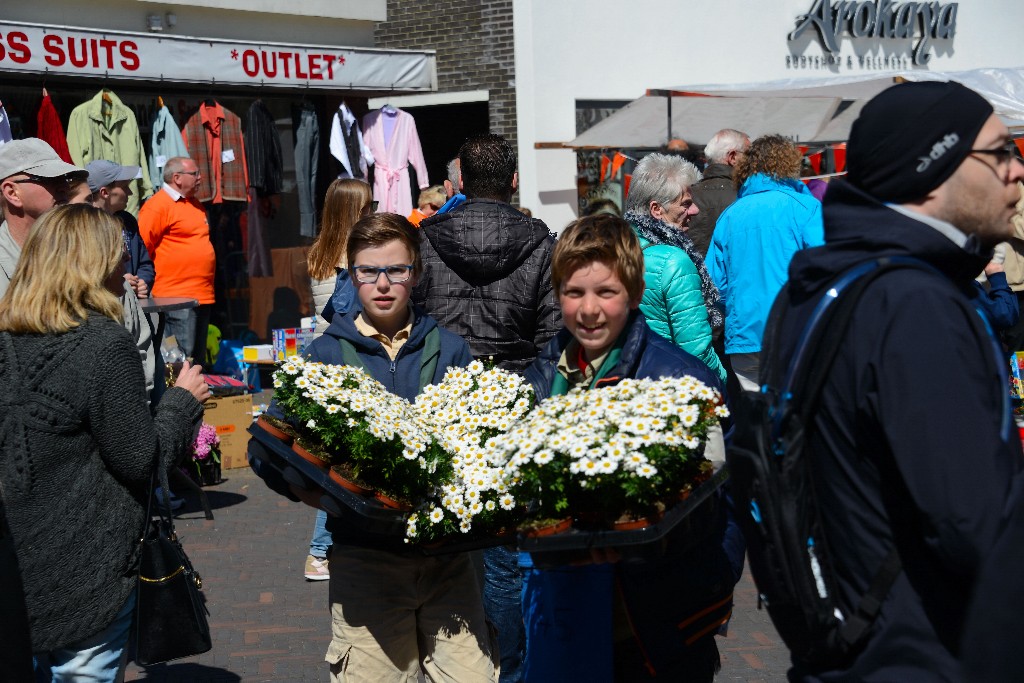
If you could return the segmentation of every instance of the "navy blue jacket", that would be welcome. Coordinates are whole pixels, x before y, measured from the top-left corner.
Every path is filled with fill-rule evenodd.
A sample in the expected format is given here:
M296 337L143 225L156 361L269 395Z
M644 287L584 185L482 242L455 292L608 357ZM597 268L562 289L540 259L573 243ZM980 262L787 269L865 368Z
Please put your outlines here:
M889 592L865 646L845 670L790 671L790 680L821 681L961 680L957 660L966 607L983 558L991 552L1006 509L1008 493L1022 462L1020 441L1009 419L1006 363L970 300L974 279L992 256L970 237L963 248L927 224L894 211L842 180L833 180L824 198L825 245L796 253L790 267L790 284L783 304L779 343L762 355L762 379L777 363L788 363L814 306L839 274L857 264L888 255L912 256L935 269L899 269L874 280L854 306L850 327L826 381L808 445L814 464L816 494L821 501L825 535L835 561L840 605L849 614L895 543L905 568Z
M974 296L972 300L977 307L984 312L997 332L1011 328L1016 325L1019 319L1019 304L1016 294L1009 288L1005 272L998 272L988 276L989 287L987 289L981 282L974 281Z
M438 327L435 320L414 307L416 318L409 338L401 348L396 359L392 361L379 341L364 336L355 329L354 318L360 311L350 311L347 315L336 314L329 328L307 348L303 355L307 360L335 365L345 365L339 339L345 339L354 346L368 373L393 393L413 402L420 391L419 380L425 341L428 333L436 328L440 334L440 350L435 372L430 383L440 383L448 367L464 367L472 361L467 343L456 335ZM367 546L399 552L411 548L400 538L395 539L365 534L344 525L340 519L328 515L327 528L332 534L335 543ZM256 474L262 477L270 488L293 500L298 500L289 492L287 484L273 471L260 467L257 460L249 460ZM284 414L273 400L267 411L270 415L285 420Z
M685 647L687 638L709 627L708 636L714 635L717 625L729 614L733 587L741 576L745 546L740 532L728 511L728 505L719 505L705 536L696 542L690 541L683 523L678 528L679 534L670 534L664 556L657 560L621 562L615 565L615 575L629 611L630 621L648 664L668 680L674 680L671 662ZM722 392L720 380L701 360L662 338L650 329L642 313L635 312L630 319L618 364L598 382L598 386L612 384L627 378L637 379L690 376ZM538 401L548 398L560 356L573 336L564 328L550 343L524 374L533 386ZM572 571L558 571L566 582L574 581ZM555 611L572 610L572 605L558 605ZM558 595L549 593L543 600L558 601ZM685 630L679 625L693 617ZM579 628L589 628L594 625L579 623ZM600 640L595 633L594 643Z
M155 277L154 265L146 247L139 233L139 226L135 217L127 211L120 211L115 216L120 219L127 242L130 258L130 264L127 272L140 278L145 281L151 293Z

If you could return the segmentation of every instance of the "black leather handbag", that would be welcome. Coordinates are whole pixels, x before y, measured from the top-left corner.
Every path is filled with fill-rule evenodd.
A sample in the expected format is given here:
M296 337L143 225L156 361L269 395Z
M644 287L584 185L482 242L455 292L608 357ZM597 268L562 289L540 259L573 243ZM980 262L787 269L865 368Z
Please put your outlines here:
M193 567L176 536L167 494L168 488L166 471L160 466L160 483L164 494L162 502L158 500L156 517L152 515L154 492L152 485L147 508L147 525L142 540L140 571L138 581L135 625L136 637L136 663L145 666L196 655L209 651L213 647L207 619L208 611L201 593L202 579Z

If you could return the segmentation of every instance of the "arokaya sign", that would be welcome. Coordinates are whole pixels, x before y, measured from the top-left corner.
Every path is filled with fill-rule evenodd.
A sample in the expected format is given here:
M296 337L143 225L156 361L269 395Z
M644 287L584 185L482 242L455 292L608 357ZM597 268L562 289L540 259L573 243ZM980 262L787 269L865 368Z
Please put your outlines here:
M435 58L432 52L388 50L327 46L310 46L162 36L0 21L0 70L175 82L196 82L218 84L300 86L333 89L354 89L417 92L436 90Z
M798 16L795 30L789 34L788 41L794 41L810 28L816 29L823 47L837 60L840 55L840 42L844 34L856 39L918 41L913 46L913 63L919 66L926 65L931 56L928 51L930 41L934 39L952 39L955 33L958 3L922 2L894 2L890 0L848 0L829 3L824 0L815 0L808 13Z

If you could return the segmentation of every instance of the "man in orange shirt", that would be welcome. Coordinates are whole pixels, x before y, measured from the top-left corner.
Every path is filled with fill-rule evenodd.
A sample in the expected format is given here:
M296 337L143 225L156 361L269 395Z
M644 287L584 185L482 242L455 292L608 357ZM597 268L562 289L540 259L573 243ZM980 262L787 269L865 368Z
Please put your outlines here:
M205 364L207 330L214 297L215 254L204 208L194 197L201 178L197 165L191 158L175 157L168 160L164 168L164 185L141 208L138 218L140 233L153 260L156 272L152 297L188 297L198 301L199 308L167 312L165 336L173 336L186 355L192 357L195 364Z

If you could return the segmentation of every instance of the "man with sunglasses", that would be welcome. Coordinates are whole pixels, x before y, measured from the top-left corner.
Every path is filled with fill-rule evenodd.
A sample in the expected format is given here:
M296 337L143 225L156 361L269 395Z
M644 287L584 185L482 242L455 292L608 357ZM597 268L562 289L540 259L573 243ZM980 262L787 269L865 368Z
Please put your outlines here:
M191 357L197 366L206 362L206 342L211 309L214 302L214 282L216 259L205 209L195 196L203 179L195 161L187 157L172 157L164 167L163 186L142 207L138 215L139 231L155 267L155 278L152 289L152 297L188 297L198 301L198 308L167 313L165 336L172 336L187 357Z
M0 145L0 206L3 210L3 221L0 225L0 296L5 292L20 255L21 247L35 221L47 210L67 202L69 183L83 179L87 171L64 162L45 141L35 138L27 138Z
M1012 219L1024 170L1007 129L984 98L956 82L921 82L895 85L866 103L848 138L847 179L832 181L823 201L825 245L800 252L791 261L788 287L781 293L764 339L763 383L775 376L771 369L788 367L814 311L845 275L885 257L908 261L910 266L881 273L857 298L844 302L842 290L833 306L850 306L851 317L804 437L814 488L824 532L814 546L830 554L826 559L835 580L830 590L844 619L853 615L880 576L895 576L861 642L846 656L826 664L795 662L790 681L886 680L1003 680L963 675L961 642L968 603L978 580L981 563L993 550L1022 461L1021 442L1010 416L1006 360L987 320L970 302L972 282L990 260L994 246L1013 235ZM984 639L1000 635L986 620Z

